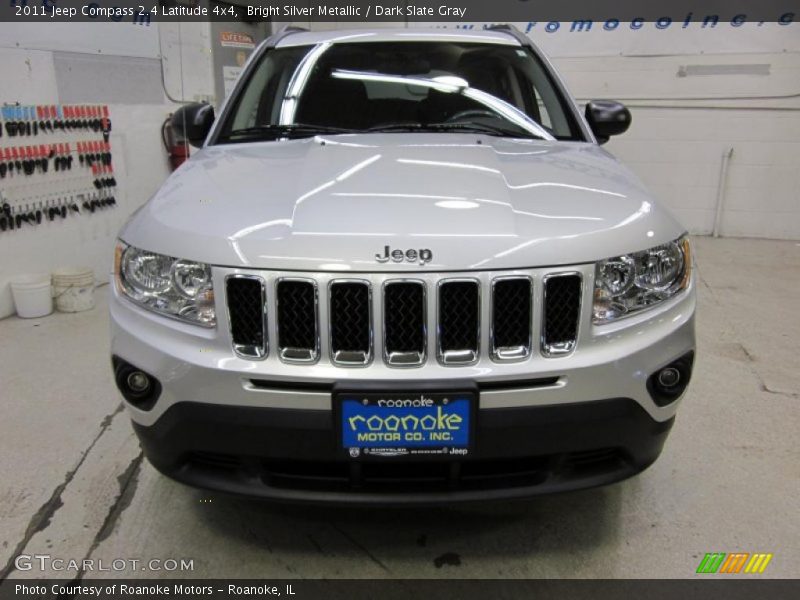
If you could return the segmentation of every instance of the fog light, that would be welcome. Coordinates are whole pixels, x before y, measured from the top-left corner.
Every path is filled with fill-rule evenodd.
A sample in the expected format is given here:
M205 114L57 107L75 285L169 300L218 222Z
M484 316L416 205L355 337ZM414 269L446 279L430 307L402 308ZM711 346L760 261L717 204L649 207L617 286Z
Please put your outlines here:
M656 405L663 407L678 399L685 390L690 380L693 364L694 352L690 352L680 358L654 372L647 380L647 388Z
M667 367L658 372L658 382L661 387L667 388L671 388L677 385L681 379L680 371L673 367Z
M116 384L126 401L138 409L146 411L152 409L161 394L161 385L156 378L118 357L113 356L112 361Z
M127 376L126 382L131 391L138 394L146 392L150 386L150 378L143 371L134 371Z

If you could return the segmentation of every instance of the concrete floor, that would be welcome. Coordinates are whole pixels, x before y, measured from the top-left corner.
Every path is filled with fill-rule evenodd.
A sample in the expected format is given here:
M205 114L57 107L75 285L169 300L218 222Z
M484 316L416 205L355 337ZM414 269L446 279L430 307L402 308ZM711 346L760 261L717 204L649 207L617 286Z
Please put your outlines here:
M797 508L800 495L800 345L800 243L790 242L696 239L699 268L698 357L694 379L661 459L640 477L606 488L509 504L403 511L281 507L195 491L160 476L142 457L112 381L107 348L106 288L98 289L98 308L84 314L56 314L40 320L8 319L0 322L0 392L4 412L0 427L0 567L2 576L43 576L37 572L13 572L13 558L19 554L47 554L68 559L194 558L194 570L174 576L279 577L692 577L705 551L773 552L774 557L764 577L799 577L800 521ZM117 576L159 575L126 571Z

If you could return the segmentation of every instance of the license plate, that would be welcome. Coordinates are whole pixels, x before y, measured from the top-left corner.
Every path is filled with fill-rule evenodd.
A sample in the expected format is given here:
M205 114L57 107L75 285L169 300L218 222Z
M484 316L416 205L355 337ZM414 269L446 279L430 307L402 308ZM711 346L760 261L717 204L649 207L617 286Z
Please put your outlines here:
M476 398L474 392L458 392L385 393L363 392L342 392L337 395L341 447L351 458L368 457L455 457L468 455L471 449L473 420Z

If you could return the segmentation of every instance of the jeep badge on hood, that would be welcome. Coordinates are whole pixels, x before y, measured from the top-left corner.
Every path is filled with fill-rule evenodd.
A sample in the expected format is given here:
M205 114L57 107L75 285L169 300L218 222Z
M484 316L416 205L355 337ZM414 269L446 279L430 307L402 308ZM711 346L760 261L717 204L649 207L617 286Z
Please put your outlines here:
M420 266L432 261L433 256L431 250L426 248L417 250L413 249L404 250L398 249L392 250L388 245L384 247L383 254L377 253L375 256L376 262L385 263L390 260L397 263L404 262L414 262L419 261Z

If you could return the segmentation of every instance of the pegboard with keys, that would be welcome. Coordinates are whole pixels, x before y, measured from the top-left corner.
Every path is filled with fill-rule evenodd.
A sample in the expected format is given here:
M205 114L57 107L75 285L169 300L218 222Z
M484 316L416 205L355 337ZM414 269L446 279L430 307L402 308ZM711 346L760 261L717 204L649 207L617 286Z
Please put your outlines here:
M0 108L0 227L0 233L10 232L72 217L91 215L98 211L115 207L117 203L115 195L117 186L110 142L111 122L108 106L94 105L5 105Z

